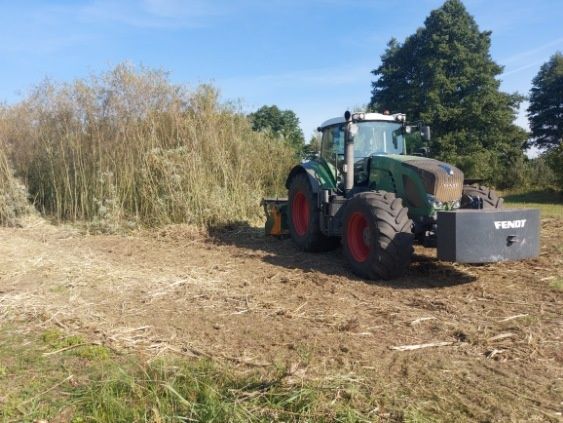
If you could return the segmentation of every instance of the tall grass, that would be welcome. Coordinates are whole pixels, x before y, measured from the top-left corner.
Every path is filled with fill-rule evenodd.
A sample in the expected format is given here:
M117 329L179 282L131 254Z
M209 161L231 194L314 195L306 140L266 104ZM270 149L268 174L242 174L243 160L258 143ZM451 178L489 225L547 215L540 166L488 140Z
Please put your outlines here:
M0 225L12 225L17 222L17 218L25 214L29 211L29 206L26 192L23 186L14 176L7 157L7 147L0 137ZM6 109L0 109L0 115L1 117ZM2 122L0 118L0 123Z
M9 109L4 118L2 135L11 144L14 167L25 181L38 209L60 220L81 220L111 224L141 224L153 226L172 223L219 224L235 221L251 221L259 218L259 203L262 196L283 193L283 179L292 163L296 160L294 151L284 142L253 131L246 117L233 105L220 103L217 90L210 85L202 85L191 91L183 86L172 84L164 72L122 64L103 74L65 84L57 84L47 81L37 86L25 100Z

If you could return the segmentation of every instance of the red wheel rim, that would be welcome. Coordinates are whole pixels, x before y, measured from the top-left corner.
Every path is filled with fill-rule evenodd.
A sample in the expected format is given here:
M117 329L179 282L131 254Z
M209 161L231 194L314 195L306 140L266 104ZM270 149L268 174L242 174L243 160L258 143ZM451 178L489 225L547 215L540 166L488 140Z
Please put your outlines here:
M348 248L355 261L362 262L368 258L370 247L366 241L369 239L369 227L368 222L362 213L356 212L351 215L348 222L346 236Z
M292 220L295 231L299 236L303 236L307 232L309 221L309 205L306 196L301 192L297 192L294 197L292 203L291 207L292 215Z

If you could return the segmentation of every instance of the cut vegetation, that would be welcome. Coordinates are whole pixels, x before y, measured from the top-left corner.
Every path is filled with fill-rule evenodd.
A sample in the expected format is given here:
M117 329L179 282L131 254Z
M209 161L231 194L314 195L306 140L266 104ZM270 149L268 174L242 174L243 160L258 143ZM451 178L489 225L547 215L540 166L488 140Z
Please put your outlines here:
M543 219L541 256L531 261L480 266L450 265L436 261L428 250L417 246L414 261L405 276L391 283L366 284L348 271L339 251L321 255L297 252L291 242L266 239L258 229L239 227L233 230L206 232L182 225L121 235L84 235L72 227L34 223L33 227L0 229L0 378L0 414L2 421L97 422L164 421L366 421L398 422L443 421L560 421L563 378L561 290L556 286L563 276L561 244L563 226L558 218Z

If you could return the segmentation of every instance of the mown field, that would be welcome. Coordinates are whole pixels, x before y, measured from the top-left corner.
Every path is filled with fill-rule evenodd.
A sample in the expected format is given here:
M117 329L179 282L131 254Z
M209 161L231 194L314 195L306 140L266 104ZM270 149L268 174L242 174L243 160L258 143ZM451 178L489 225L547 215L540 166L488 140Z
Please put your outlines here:
M530 261L480 266L453 265L436 261L431 250L417 247L415 260L406 275L397 281L368 283L350 274L339 251L319 255L298 253L290 242L265 238L259 228L243 227L208 232L186 225L172 225L159 230L140 230L122 234L89 234L73 225L54 226L37 217L26 218L18 227L0 229L0 414L2 421L96 422L137 421L380 421L403 422L463 421L557 421L561 420L562 372L563 220L551 216L542 218L541 257ZM431 343L441 345L404 352L396 347Z

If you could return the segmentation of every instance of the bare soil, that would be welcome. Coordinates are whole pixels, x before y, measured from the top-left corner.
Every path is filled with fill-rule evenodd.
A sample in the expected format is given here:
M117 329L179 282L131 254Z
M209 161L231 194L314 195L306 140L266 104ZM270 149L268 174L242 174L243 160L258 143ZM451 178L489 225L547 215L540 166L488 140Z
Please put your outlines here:
M403 278L389 282L369 282L356 278L347 267L340 250L323 254L308 254L297 251L290 240L266 239L258 228L238 227L205 233L183 226L126 235L87 235L72 227L52 226L40 220L29 222L22 228L0 228L0 324L19 324L43 328L57 326L69 334L80 334L121 351L136 351L148 359L167 354L211 357L244 369L282 365L290 367L297 377L314 381L345 380L367 390L389 408L416 407L448 420L503 421L560 421L563 408L563 292L555 285L563 276L563 220L543 219L541 256L534 260L478 266L454 265L437 261L432 250L417 247L415 260ZM448 345L399 352L392 347L440 342Z

